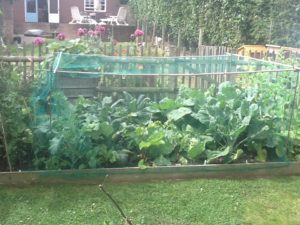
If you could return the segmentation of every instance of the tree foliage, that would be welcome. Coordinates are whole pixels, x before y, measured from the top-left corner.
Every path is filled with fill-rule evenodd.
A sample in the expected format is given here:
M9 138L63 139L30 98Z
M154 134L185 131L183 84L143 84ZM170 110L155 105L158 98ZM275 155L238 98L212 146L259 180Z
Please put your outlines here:
M4 170L8 167L7 163L8 159L7 152L8 152L11 162L12 169L14 170L25 167L30 167L32 155L32 134L31 125L33 118L32 110L30 106L30 102L31 84L20 83L19 71L14 67L7 64L1 61L0 66L0 142L0 170ZM5 144L6 141L7 147Z
M202 0L188 0L184 1L180 0L130 0L131 7L136 18L141 21L155 22L160 26L165 25L170 35L176 37L180 30L182 39L185 43L194 45L198 42L199 30L201 28L204 34L203 39L204 44L213 45L224 45L236 47L242 44L263 44L268 43L292 46L300 46L299 36L300 34L300 2L292 0Z

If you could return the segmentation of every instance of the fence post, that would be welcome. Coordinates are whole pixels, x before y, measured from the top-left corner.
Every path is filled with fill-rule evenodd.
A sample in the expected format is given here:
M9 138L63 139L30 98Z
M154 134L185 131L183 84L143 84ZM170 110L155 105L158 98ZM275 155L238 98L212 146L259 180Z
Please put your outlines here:
M155 40L155 38L156 34L155 36L156 30L156 22L157 21L153 22L153 28L152 32L151 45L153 45Z
M27 76L26 72L27 74L26 69L26 62L24 59L23 66L23 82L26 82L26 74ZM23 45L23 57L27 56L26 55L26 52L25 43L24 41L22 47Z
M201 27L199 29L198 46L198 55L200 55L200 48L202 44L202 37L203 35Z
M126 56L130 56L130 47L131 46L127 45L126 52Z
M148 51L147 55L150 56L151 56L151 52L152 54L151 50L151 46L148 46Z
M31 55L31 75L33 80L34 78L34 59L33 61L35 48L34 44L32 44Z
M177 42L176 55L180 56L180 52L181 42L181 31L180 30L178 31Z
M38 57L40 60L42 53L42 46L39 45L38 50ZM39 60L38 65L39 70L38 73L42 72L41 71L41 63Z
M114 44L115 43L111 42L111 56L115 55L114 54Z
M111 41L112 45L114 41L114 26L115 25L111 24Z
M162 45L161 45L164 52L164 46L165 42L164 44L165 40L165 26L163 23L162 28Z
M143 36L145 44L145 47L147 47L147 41L148 31L148 27L147 18L144 23L144 28L145 32L144 30L144 36Z
M103 52L105 56L107 53L107 44L105 42L103 46Z

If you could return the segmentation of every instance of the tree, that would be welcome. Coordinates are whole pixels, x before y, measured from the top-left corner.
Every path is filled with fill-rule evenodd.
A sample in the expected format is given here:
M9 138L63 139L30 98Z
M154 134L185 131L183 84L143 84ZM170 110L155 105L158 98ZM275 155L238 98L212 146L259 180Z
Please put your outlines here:
M4 36L3 35L3 18L2 5L2 1L4 0L0 0L0 37Z
M137 19L143 21L146 17L148 21L152 21L161 26L166 26L168 31L171 36L176 37L180 31L183 42L196 46L200 27L203 31L203 43L209 45L224 45L236 47L242 44L264 44L268 43L300 47L299 34L300 36L300 5L299 1L289 0L197 0L134 0L130 0L130 4Z

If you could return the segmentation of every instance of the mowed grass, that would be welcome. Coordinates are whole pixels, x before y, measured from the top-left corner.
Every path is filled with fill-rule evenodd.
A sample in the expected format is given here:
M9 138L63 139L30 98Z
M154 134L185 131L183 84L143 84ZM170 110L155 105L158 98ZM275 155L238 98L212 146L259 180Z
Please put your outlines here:
M286 225L300 224L300 177L287 177L283 178L248 180L225 180L205 179L185 181L169 181L156 183L136 184L106 184L105 188L117 201L135 225L199 225L203 224L222 225L230 224L265 225L271 224ZM97 185L90 186L84 185L51 185L45 186L7 187L0 186L0 225L9 225L28 224L59 225L109 224L124 224L119 213Z

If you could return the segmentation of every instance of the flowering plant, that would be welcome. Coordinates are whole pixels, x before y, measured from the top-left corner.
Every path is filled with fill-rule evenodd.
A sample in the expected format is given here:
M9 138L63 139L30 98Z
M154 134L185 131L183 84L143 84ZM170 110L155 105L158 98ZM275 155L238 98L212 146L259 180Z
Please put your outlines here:
M140 37L144 35L144 32L142 30L138 29L136 29L134 33L135 38L136 37Z
M78 28L77 33L78 36L81 37L85 35L86 35L87 32L86 29L82 28Z
M102 25L96 25L95 30L96 31L102 34L103 33L106 31L106 27Z
M61 41L64 41L66 37L64 33L63 34L62 32L58 34L56 38Z
M88 32L88 36L93 37L94 35L94 31L93 30L89 30Z
M40 37L37 37L35 38L33 44L34 42L34 45L40 46L44 44L45 42L44 38Z

